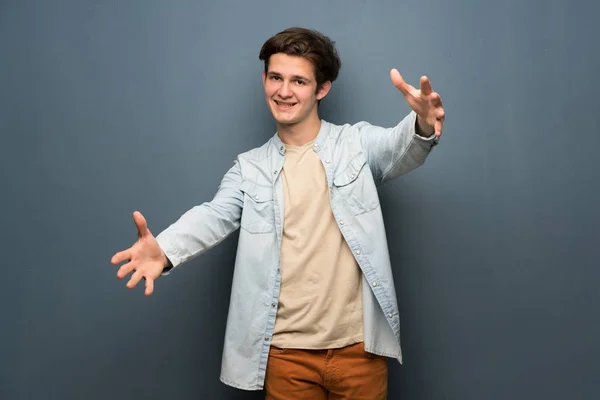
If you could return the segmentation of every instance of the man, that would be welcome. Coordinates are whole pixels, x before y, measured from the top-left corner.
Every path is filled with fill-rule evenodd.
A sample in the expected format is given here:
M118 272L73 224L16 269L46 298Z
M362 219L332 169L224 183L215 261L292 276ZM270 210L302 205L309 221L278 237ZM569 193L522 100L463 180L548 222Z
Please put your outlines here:
M291 28L272 36L262 47L259 58L264 61L263 79L266 102L276 122L277 133L264 145L239 155L223 179L213 200L192 208L154 239L143 216L137 211L133 216L138 232L138 241L131 247L112 256L112 264L127 262L119 268L117 275L120 279L133 272L127 286L133 289L144 277L147 295L152 294L155 279L216 245L240 227L240 231L223 355L221 381L231 386L247 390L259 390L266 387L267 399L385 399L387 390L387 356L401 361L399 316L383 221L376 185L408 172L422 164L441 135L445 115L439 95L433 91L427 78L422 76L419 90L407 84L396 69L390 72L391 79L413 110L394 127L386 129L366 123L336 125L320 119L317 106L327 96L341 66L333 41L318 32L299 28Z

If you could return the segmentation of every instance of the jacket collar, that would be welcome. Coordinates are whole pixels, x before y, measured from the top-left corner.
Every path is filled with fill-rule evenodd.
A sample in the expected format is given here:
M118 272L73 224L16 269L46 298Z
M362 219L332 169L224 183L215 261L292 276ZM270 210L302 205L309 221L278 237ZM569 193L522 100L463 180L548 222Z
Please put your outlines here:
M326 141L329 134L330 128L330 124L326 121L321 119L321 123L318 135L313 145L314 151L318 152L325 147ZM285 144L281 140L277 132L273 135L273 143L278 152L282 155L286 154L285 153Z

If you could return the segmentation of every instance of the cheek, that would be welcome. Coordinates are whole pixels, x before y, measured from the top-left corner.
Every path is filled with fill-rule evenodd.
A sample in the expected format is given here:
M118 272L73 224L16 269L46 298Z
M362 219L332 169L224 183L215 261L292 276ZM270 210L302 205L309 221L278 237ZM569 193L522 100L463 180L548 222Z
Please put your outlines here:
M298 99L306 104L309 104L315 101L316 101L316 95L314 91L312 88L303 88L303 90L299 91L296 92L297 97Z
M271 97L277 93L279 86L276 84L268 81L264 88L265 90L265 94L267 97Z

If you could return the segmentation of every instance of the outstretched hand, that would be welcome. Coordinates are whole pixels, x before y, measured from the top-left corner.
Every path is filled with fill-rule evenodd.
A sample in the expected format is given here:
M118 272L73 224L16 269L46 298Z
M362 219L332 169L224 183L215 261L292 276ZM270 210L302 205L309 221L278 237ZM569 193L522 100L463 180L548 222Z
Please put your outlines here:
M442 134L445 112L443 108L441 98L439 94L433 91L429 79L425 76L420 77L420 90L406 83L397 69L392 69L390 72L391 79L395 87L402 92L408 104L417 115L417 121L422 132L427 136L434 134L438 137Z
M157 241L148 228L147 223L144 217L139 211L133 212L133 219L138 231L138 240L129 248L117 253L112 257L111 262L114 265L127 261L127 263L121 266L117 273L117 278L122 279L130 273L135 270L126 286L131 289L135 287L143 277L145 280L145 295L152 295L154 288L154 280L158 278L167 264L167 259Z

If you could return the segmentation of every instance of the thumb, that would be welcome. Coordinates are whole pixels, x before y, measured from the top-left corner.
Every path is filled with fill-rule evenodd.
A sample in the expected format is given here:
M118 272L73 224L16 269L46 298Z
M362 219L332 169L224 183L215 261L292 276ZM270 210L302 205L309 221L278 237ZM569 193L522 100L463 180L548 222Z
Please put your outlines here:
M395 87L399 90L405 95L407 95L409 91L409 87L406 83L401 75L398 70L394 68L390 72L390 77Z
M133 214L133 219L138 231L138 235L140 238L151 234L147 226L147 223L145 218L139 211L135 211Z

